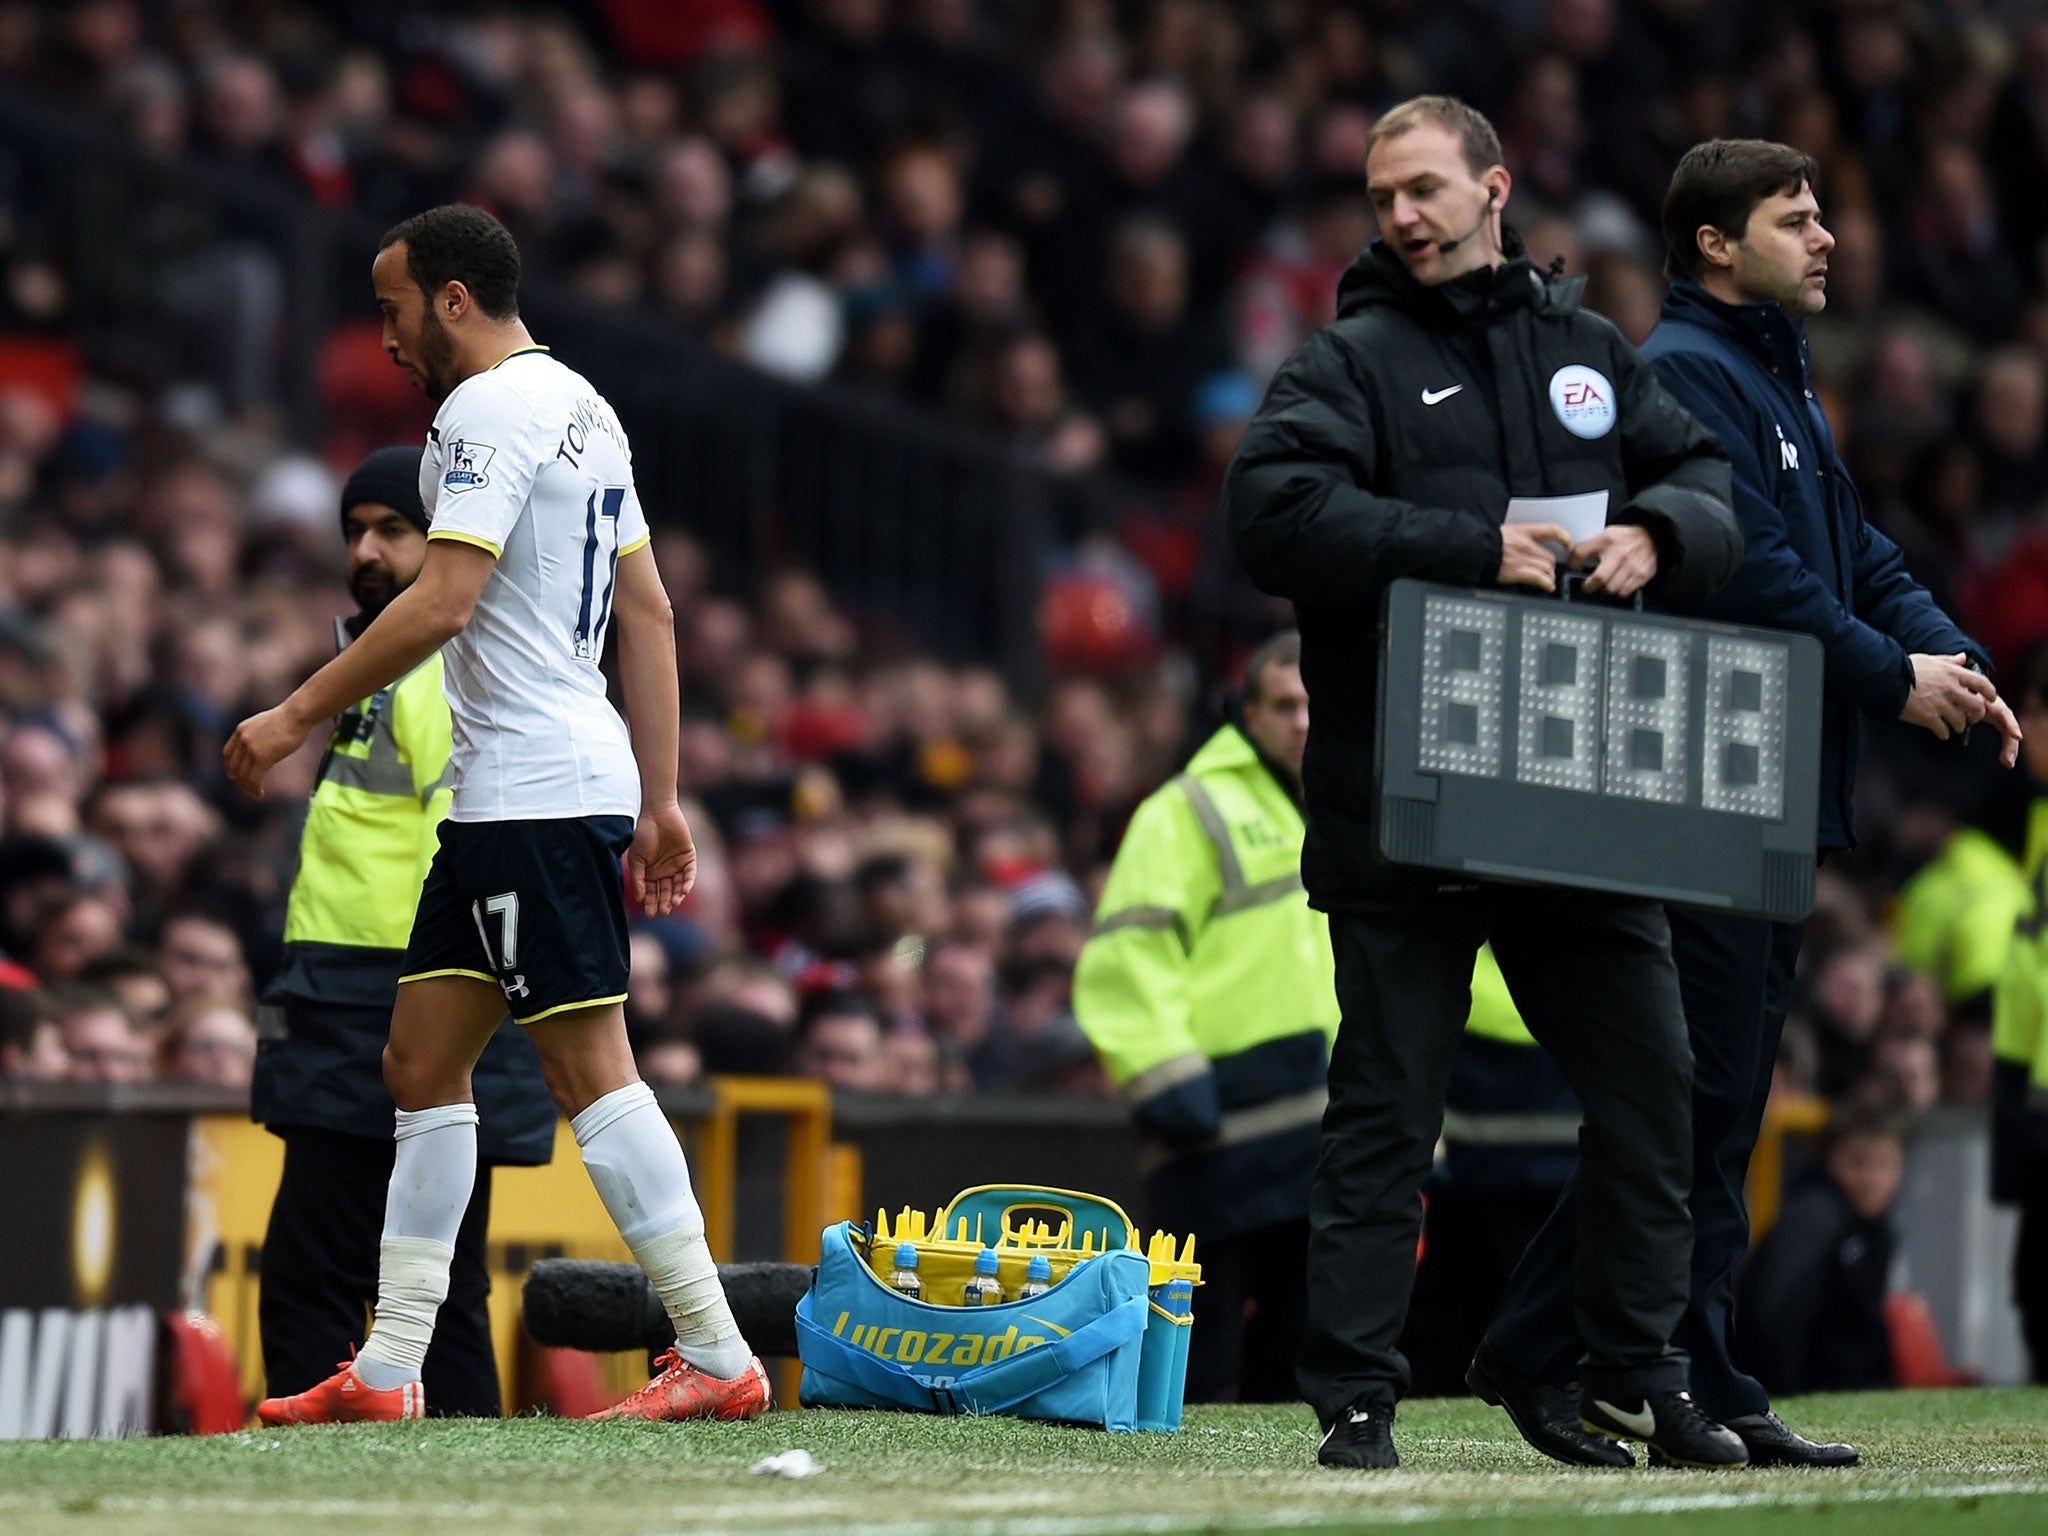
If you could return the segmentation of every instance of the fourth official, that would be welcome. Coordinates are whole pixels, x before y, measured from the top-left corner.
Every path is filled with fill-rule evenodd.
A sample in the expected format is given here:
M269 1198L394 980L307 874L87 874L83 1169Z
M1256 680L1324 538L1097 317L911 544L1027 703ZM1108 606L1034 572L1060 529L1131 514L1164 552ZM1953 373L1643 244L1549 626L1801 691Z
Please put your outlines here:
M1400 577L1553 590L1559 544L1597 593L1693 605L1731 576L1741 555L1726 458L1607 322L1579 309L1582 284L1540 274L1501 221L1512 187L1492 125L1458 100L1423 96L1390 110L1372 130L1366 169L1383 236L1345 274L1336 321L1313 336L1277 374L1226 475L1222 508L1238 556L1261 589L1294 600L1302 634L1304 675L1316 712L1304 768L1308 829L1301 870L1313 905L1329 914L1340 1016L1310 1214L1308 1320L1298 1382L1326 1430L1318 1459L1333 1467L1393 1467L1392 1414L1410 1379L1397 1345L1414 1273L1421 1204L1480 944L1489 940L1529 1029L1557 1061L1585 1110L1574 1293L1584 1356L1579 1414L1614 1466L1633 1462L1621 1439L1644 1441L1669 1460L1707 1468L1745 1465L1744 1444L1690 1402L1685 1355L1670 1342L1688 1293L1691 1063L1665 914L1657 903L1582 892L1478 883L1379 864L1373 825L1376 630L1384 587ZM1505 521L1513 497L1602 496L1607 527L1579 543L1558 523Z

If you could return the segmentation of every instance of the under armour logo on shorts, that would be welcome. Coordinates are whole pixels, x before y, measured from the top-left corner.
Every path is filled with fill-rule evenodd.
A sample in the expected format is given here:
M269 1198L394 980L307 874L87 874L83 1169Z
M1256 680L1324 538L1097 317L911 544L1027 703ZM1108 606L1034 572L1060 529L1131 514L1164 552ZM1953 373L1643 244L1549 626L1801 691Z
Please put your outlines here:
M523 999L529 995L530 991L521 972L508 981L501 981L501 987L508 1000L516 998Z

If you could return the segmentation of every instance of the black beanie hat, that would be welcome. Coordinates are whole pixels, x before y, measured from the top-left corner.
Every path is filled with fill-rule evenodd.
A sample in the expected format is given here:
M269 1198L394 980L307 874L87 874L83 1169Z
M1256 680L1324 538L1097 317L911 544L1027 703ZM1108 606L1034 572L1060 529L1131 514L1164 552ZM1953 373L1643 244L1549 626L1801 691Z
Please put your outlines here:
M340 515L345 521L350 508L363 503L374 503L391 507L425 533L428 525L418 485L423 449L418 446L394 446L377 450L365 458L347 479L340 497Z

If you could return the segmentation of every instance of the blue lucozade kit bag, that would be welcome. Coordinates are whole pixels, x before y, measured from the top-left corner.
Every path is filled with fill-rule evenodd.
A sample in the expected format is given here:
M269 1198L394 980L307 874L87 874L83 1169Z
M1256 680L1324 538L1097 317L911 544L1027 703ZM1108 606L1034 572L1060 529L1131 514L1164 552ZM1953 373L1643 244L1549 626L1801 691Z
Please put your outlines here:
M1110 1202L1072 1192L1021 1186L967 1190L940 1214L933 1237L918 1213L905 1212L892 1239L885 1223L827 1227L813 1284L796 1311L804 1406L886 1408L945 1414L997 1414L1098 1426L1115 1431L1178 1429L1185 1373L1191 1287L1200 1278L1190 1250L1176 1256L1173 1240L1155 1236L1149 1258L1124 1214ZM884 1277L900 1245L913 1246L924 1299L901 1293ZM976 1273L977 1257L1010 1299L979 1305L960 1304ZM1047 1287L1030 1297L1016 1294L1034 1259Z

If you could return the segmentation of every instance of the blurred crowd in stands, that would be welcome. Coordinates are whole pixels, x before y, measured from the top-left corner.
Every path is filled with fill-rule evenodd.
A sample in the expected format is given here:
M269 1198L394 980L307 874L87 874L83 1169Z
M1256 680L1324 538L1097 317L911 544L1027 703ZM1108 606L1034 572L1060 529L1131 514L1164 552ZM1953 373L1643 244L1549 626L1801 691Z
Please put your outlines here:
M2048 609L2048 12L2023 0L621 0L531 6L0 0L0 85L99 121L166 173L208 165L379 225L451 196L482 202L509 223L539 281L777 374L972 424L1038 464L1099 487L1115 542L1097 547L1141 609L1172 614L1218 551L1214 487L1267 376L1333 309L1340 272L1376 232L1361 173L1373 113L1417 89L1457 91L1496 117L1516 180L1511 218L1538 258L1590 276L1589 302L1638 340L1657 319L1657 204L1678 153L1715 134L1779 137L1817 155L1834 251L1827 312L1810 325L1817 375L1869 516L1905 544L1914 569L1997 655L2010 693ZM175 197L136 213L159 313L181 323L175 368L86 355L63 393L0 364L0 1042L0 1075L246 1080L316 748L281 769L262 804L229 793L217 766L225 730L322 660L343 602L334 491L353 453L424 425L395 370L352 397L331 378L326 444L284 445L276 409L285 287L262 243L184 225ZM1069 975L1124 818L1220 715L1228 668L1162 640L1128 657L1054 645L1036 698L989 670L878 650L817 574L778 569L717 590L702 549L671 530L656 545L677 608L685 693L683 785L704 858L683 916L639 931L629 1014L649 1078L678 1084L712 1071L804 1071L856 1092L1105 1092L1069 1010ZM1989 1063L1986 994L2023 893L2029 783L1966 752L1876 728L1860 797L1860 848L1825 869L1779 1085L1909 1111L1984 1100ZM0 153L0 344L73 333L69 256L29 174ZM367 283L336 274L335 321L367 319ZM1254 626L1285 621L1239 583Z

